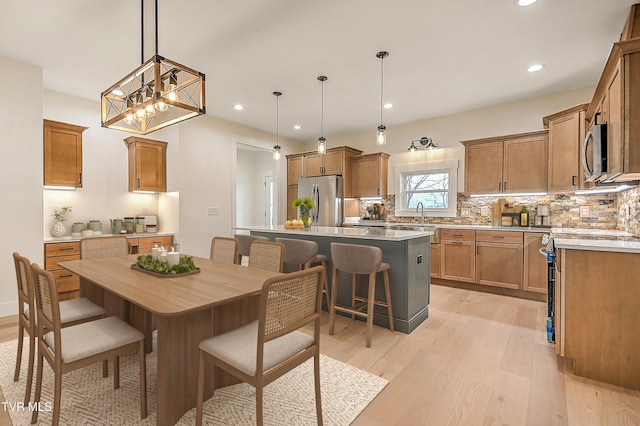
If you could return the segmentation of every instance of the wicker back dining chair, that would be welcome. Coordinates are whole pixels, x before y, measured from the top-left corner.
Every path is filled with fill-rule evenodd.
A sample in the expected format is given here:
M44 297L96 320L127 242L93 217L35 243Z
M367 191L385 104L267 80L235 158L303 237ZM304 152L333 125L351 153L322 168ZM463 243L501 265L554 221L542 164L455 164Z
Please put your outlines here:
M35 341L37 334L35 322L36 317L35 300L30 260L16 252L13 253L18 289L18 325L19 329L17 355L14 376L14 382L19 380L22 356L24 332L29 333L29 356L24 403L29 403L33 379L33 372L36 348ZM106 315L104 309L85 298L79 298L60 302L60 314L62 327L102 318ZM104 378L108 375L108 368L105 362L103 373Z
M242 264L243 258L249 257L251 242L258 240L265 241L269 241L268 237L240 234L234 234L234 238L238 241L238 264Z
M283 259L284 249L283 244L275 242L257 240L251 243L248 266L251 267L276 272L283 272Z
M144 334L117 317L108 317L63 328L61 326L61 315L54 275L34 264L31 267L32 271L37 315L38 355L38 363L35 396L34 400L36 407L40 401L45 358L54 373L54 386L52 426L58 426L60 411L62 374L114 357L114 388L119 389L119 356L133 352L138 352L139 357L141 420L147 417L146 381L146 367L144 345ZM38 410L34 410L32 417L32 424L37 422Z
M109 237L89 238L84 238L80 240L80 255L81 259L91 259L95 258L127 255L131 253L130 245L126 236L113 236Z
M314 374L317 423L322 426L322 409L320 389L320 365L319 350L322 279L325 272L322 266L312 268L270 278L264 282L259 303L258 320L225 333L204 340L199 344L198 384L197 395L196 424L201 426L203 413L205 362L209 362L245 382L256 388L256 419L259 426L263 425L263 387L295 368L310 358L314 358ZM309 335L298 330L306 325L313 323L313 334Z
M238 242L235 238L219 237L214 237L211 242L210 259L214 261L229 263L238 263Z

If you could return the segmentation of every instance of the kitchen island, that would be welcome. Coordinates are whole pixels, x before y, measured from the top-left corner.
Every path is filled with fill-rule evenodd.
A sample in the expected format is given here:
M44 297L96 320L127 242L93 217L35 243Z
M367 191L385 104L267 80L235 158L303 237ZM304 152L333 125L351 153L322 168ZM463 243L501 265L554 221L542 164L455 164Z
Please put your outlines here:
M382 251L382 260L391 265L389 274L395 329L408 334L428 318L428 312L430 292L430 237L434 235L432 231L414 231L360 228L327 227L313 226L308 229L285 229L283 225L271 227L259 227L237 228L241 230L248 231L253 235L264 236L273 241L277 237L310 240L318 243L319 253L329 256L329 268L327 275L331 289L332 268L330 247L332 242L380 247ZM338 300L338 304L347 305L351 303L350 274L341 273ZM389 327L389 320L386 309L377 308L373 320L377 326ZM378 274L376 285L376 298L384 298L384 289L382 279L382 274ZM366 290L366 276L358 276L358 292Z

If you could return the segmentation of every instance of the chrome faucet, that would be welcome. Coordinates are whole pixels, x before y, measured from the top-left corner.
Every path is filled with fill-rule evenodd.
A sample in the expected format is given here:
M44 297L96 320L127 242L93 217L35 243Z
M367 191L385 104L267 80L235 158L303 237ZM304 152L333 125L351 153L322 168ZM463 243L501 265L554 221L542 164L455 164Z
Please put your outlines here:
M421 209L421 223L424 223L424 206L422 202L418 202L417 206L416 207L416 214L418 211L418 209Z

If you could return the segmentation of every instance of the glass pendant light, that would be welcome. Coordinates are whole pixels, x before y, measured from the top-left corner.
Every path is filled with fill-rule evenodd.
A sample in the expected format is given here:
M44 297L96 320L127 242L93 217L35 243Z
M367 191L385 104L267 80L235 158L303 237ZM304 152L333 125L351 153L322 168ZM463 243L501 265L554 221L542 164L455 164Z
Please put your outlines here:
M277 161L281 158L281 147L279 144L279 98L282 94L282 92L275 91L273 94L276 98L276 143L273 149L273 159Z
M379 51L375 56L381 60L381 80L380 103L380 124L377 128L376 145L381 146L386 145L386 127L383 123L383 114L384 106L383 102L384 92L384 71L383 64L384 58L389 57L389 52L385 51Z
M325 154L326 150L326 139L324 136L324 83L328 78L325 76L318 76L317 78L321 83L321 135L318 139L317 150L318 154Z

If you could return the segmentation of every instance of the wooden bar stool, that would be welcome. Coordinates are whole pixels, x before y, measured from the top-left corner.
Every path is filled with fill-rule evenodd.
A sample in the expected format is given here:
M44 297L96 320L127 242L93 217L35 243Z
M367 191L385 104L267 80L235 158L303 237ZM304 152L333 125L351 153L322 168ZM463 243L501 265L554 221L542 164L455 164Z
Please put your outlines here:
M284 238L276 238L275 241L284 245L284 250L283 259L284 263L292 264L297 266L298 270L308 269L318 253L318 244L314 241Z
M390 330L394 332L393 316L388 274L390 264L381 262L382 256L381 248L370 246L336 243L331 243L331 255L333 266L331 297L330 307L329 334L334 334L335 319L336 311L339 311L367 318L366 339L366 347L370 347L374 312L374 305L386 307L388 311ZM337 306L338 278L338 271L352 273L352 303L350 307ZM358 274L369 275L367 297L356 296L356 279ZM375 300L375 291L376 275L379 271L383 273L386 302Z

